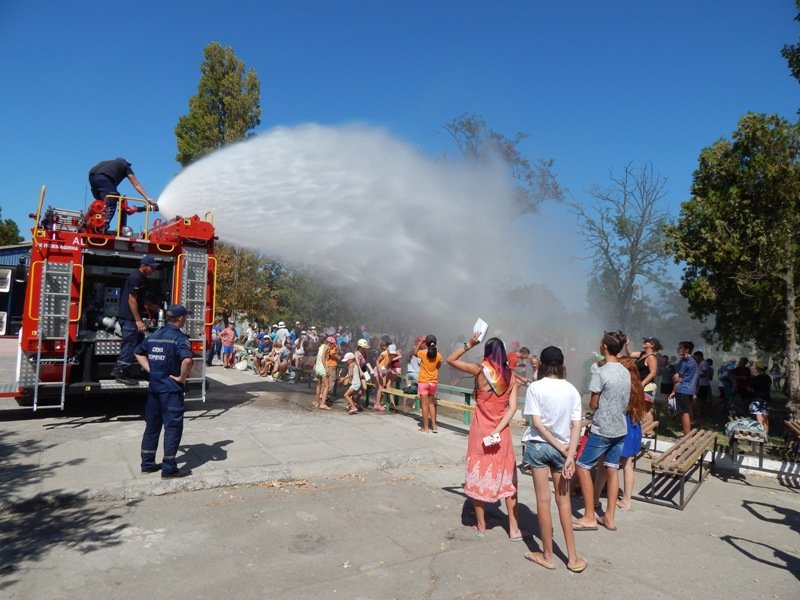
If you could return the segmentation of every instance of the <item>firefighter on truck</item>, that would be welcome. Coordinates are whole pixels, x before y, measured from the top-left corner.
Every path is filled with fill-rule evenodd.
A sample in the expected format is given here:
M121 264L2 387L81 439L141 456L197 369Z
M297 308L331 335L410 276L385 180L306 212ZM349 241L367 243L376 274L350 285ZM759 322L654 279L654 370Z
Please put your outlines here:
M113 391L121 384L142 390L142 372L133 352L148 333L163 325L163 315L168 304L179 302L193 307L196 316L187 323L192 352L200 358L213 321L216 261L214 257L215 232L210 214L150 220L148 215L159 207L135 184L145 198L107 198L116 188L118 177L93 172L93 185L101 178L108 179L106 189L92 185L95 198L85 212L44 206L45 186L41 191L37 212L30 215L34 222L17 361L16 398L21 405L37 407L40 398L48 404L60 395L62 409L66 395ZM140 233L122 225L122 213L132 214L145 211L144 225ZM113 223L107 218L105 200L118 200L120 211ZM205 397L204 372L202 368L189 379L201 382L201 397Z

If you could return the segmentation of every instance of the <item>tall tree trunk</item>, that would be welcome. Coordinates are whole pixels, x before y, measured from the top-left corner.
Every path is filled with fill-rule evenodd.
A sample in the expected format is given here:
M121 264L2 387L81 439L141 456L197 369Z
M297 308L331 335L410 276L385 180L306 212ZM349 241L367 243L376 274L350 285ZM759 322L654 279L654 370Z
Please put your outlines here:
M786 297L785 301L786 315L786 362L789 399L787 406L793 419L800 419L800 371L798 367L798 352L796 318L796 300L794 279L795 261L791 236L787 236L786 248L787 266L785 275L786 289Z

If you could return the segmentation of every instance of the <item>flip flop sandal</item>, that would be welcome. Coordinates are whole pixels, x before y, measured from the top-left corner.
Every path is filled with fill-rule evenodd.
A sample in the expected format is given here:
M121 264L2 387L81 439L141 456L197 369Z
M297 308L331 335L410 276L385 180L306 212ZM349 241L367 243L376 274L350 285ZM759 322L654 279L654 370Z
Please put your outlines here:
M524 555L525 559L549 570L555 570L556 568L555 564L547 563L540 555L536 553L529 552Z
M585 560L581 566L573 567L571 567L567 564L567 569L571 572L576 574L581 573L588 567L588 562L586 561Z

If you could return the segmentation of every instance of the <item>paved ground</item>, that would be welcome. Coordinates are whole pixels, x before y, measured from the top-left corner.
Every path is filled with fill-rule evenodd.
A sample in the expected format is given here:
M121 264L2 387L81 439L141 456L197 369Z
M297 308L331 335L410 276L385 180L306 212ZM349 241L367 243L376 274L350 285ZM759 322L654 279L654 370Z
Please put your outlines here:
M11 598L241 597L246 598L506 598L602 595L627 598L796 598L800 576L800 495L797 477L708 478L684 512L636 501L632 512L618 514L619 530L577 533L579 552L591 563L586 573L549 572L522 559L525 550L539 548L531 479L520 477L521 523L536 536L523 544L508 541L500 507L493 508L495 526L483 540L471 534L472 511L461 490L466 442L463 427L453 420L436 435L418 433L415 420L403 415L346 414L339 405L331 412L311 411L307 387L264 383L251 375L214 369L222 384L212 389L210 402L188 410L183 448L185 464L194 469L193 477L167 482L138 472L138 446L143 426L133 404L117 403L112 410L96 405L63 414L1 410L0 451L0 595ZM639 474L636 489L644 487L648 476Z

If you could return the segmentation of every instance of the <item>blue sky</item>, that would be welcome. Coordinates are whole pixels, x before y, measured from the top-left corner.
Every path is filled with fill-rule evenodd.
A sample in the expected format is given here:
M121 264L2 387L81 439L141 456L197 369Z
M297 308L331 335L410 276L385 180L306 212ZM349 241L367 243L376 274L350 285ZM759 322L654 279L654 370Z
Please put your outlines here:
M261 78L262 129L308 122L335 124L359 121L382 127L429 155L455 151L442 125L463 113L481 113L491 127L509 135L522 130L531 136L520 146L529 158L554 158L557 175L576 201L587 201L589 187L608 183L609 170L649 161L668 182L667 207L675 213L687 194L700 149L735 130L737 119L748 111L776 112L792 120L800 103L800 89L779 53L783 44L797 41L799 29L792 0L651 1L348 1L220 2L143 0L124 3L83 1L3 0L0 4L0 124L0 204L3 218L14 218L26 234L41 184L46 184L49 203L82 208L88 198L87 171L96 161L125 155L151 196L157 197L177 171L174 126L196 90L204 47L212 40L228 46ZM563 208L547 207L540 218L561 226L569 220Z

